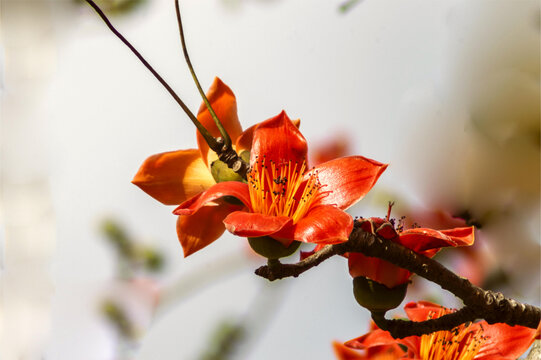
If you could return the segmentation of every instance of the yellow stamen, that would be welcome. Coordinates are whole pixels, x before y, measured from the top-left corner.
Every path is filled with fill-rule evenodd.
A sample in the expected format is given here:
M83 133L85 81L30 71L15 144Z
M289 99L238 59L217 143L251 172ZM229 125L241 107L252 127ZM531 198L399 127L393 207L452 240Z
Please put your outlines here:
M483 328L472 329L470 324L463 324L449 331L440 331L421 336L420 357L423 360L471 360L476 356L480 349L481 345L485 342L486 338L482 336ZM436 318L451 312L449 309L441 308L439 312L430 314L429 318Z
M292 164L291 161L285 163L277 164L272 161L267 161L266 156L261 159L256 159L256 164L253 165L248 174L248 179L251 202L254 212L266 215L290 217L295 224L305 215L319 194L318 190L321 186L317 176L317 171L313 171L305 177L306 163L304 160L300 166L296 163Z

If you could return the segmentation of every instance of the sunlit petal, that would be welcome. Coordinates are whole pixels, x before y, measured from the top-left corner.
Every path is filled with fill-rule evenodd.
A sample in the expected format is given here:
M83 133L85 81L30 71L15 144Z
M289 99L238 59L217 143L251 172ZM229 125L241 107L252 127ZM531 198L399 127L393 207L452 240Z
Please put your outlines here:
M223 219L231 212L239 209L239 207L224 203L216 205L203 206L196 212L190 216L179 216L177 222L177 234L183 249L184 258L200 250L215 241L222 235L225 230Z
M208 169L202 160L198 150L194 149L180 150L153 155L146 159L139 169L132 182L148 194L157 200L167 205L177 205L189 198L207 189L215 183Z
M327 206L318 206L309 210L308 213L295 224L285 227L279 232L272 236L277 239L288 239L319 244L333 244L347 241L353 227L353 220L350 215L335 207L326 205Z
M232 181L228 182L222 182L214 185L206 191L191 198L183 203L172 212L177 215L191 215L197 211L203 206L207 205L209 203L219 199L224 198L228 201L233 201L226 198L229 197L233 197L241 201L246 206L250 207L250 202L247 184L241 182Z
M320 191L322 195L317 201L317 204L321 204L334 205L341 209L346 209L365 196L374 185L380 176L387 167L387 165L361 156L350 156L329 161L316 166L315 170L322 185Z
M207 94L210 103L218 118L231 138L233 145L236 141L242 131L242 127L238 119L236 99L231 89L217 77L216 77ZM216 137L220 137L221 135L204 103L202 103L198 113L197 118L210 133ZM203 161L208 165L208 158L210 149L201 134L197 131L197 140Z

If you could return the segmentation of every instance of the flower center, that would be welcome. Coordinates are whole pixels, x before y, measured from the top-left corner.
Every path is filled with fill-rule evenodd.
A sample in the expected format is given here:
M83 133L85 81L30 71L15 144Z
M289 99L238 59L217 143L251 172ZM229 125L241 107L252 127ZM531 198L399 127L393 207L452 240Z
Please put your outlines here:
M475 329L471 329L471 325L461 325L449 331L440 331L430 334L421 336L420 356L422 360L471 360L476 356L480 349L481 345L485 342L486 338L482 336L483 331L482 327ZM439 314L431 314L430 318L439 317L453 311L442 308Z
M254 212L266 215L277 216L286 216L292 219L294 224L303 217L319 194L318 190L322 186L319 181L317 175L317 171L314 171L305 176L306 164L305 160L301 164L289 162L278 164L271 160L267 161L264 155L262 160L256 158L256 162L251 168L248 174L248 180L251 203Z

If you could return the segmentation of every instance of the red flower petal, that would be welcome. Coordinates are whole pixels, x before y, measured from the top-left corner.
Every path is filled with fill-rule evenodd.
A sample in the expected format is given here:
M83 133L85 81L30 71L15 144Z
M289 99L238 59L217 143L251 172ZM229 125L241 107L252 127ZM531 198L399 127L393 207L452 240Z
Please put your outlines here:
M425 301L420 301L416 302L411 302L405 305L404 309L407 315L410 320L418 322L427 320L430 314L438 313L444 309L442 306L431 302ZM445 309L446 311L450 310Z
M273 161L278 165L286 163L290 160L292 164L298 163L299 165L306 160L307 148L307 144L305 139L298 129L292 122L283 110L280 114L259 124L255 130L252 144L251 159L250 163L255 165L257 157L260 161L265 154L267 161Z
M256 128L259 124L259 123L250 127L244 131L240 135L237 139L236 141L236 145L235 150L239 153L245 150L251 151L254 133ZM300 124L300 119L295 119L297 120L291 120L294 125L298 128L299 128Z
M361 349L367 349L375 346L396 345L398 341L392 337L388 331L384 331L380 329L377 329L372 331L357 338L348 341L343 344L350 348Z
M448 230L443 230L439 231L426 228L409 229L401 233L398 242L416 252L422 252L428 250L437 249L450 246L454 247L461 246L468 246L473 244L474 240L474 227L467 227Z
M250 201L248 185L244 183L235 181L225 182L217 183L206 191L197 195L186 201L176 208L173 213L177 215L191 215L208 203L227 196L231 196L236 198L250 208Z
M224 223L227 230L235 235L247 237L259 237L274 234L285 226L292 222L292 219L284 216L271 216L254 213L250 213L242 211L237 211L230 214L224 219ZM287 247L292 242L283 242Z
M225 85L217 76L206 95L215 113L234 143L243 130L238 119L236 99L230 88ZM197 118L208 131L215 137L221 137L220 133L213 120L204 103L202 103L198 113ZM201 134L197 131L197 141L204 163L208 166L208 158L210 149Z
M247 150L249 151L251 150L254 132L256 128L259 124L255 124L244 131L240 134L236 141L235 148L236 152L240 154L243 150Z
M230 213L239 209L240 207L227 204L203 206L191 216L179 216L177 222L177 234L183 249L184 258L200 250L215 241L222 235L225 230L223 219Z
M349 253L348 262L349 271L352 277L364 276L385 285L390 288L392 288L398 285L406 283L409 279L412 273L384 260L378 258L366 256L360 253Z
M490 325L483 321L479 323L484 330L482 335L488 338L482 346L475 358L479 360L516 359L522 355L527 350L534 340L536 332L535 329L519 326L511 326L501 323Z
M333 244L347 241L353 227L353 220L351 216L343 211L333 206L327 205L311 208L296 224L285 227L280 231L273 235L274 238L292 240L321 244Z
M334 354L335 354L337 360L368 360L368 359L365 354L347 347L343 344L337 341L333 341L332 345L333 345Z
M319 180L323 186L320 189L321 197L317 199L315 205L323 204L334 205L341 209L346 209L366 195L376 182L388 165L360 156L350 156L329 161L319 165L315 169L318 173Z
M215 183L208 169L201 159L199 151L195 149L181 150L153 155L146 159L139 169L132 182L152 197L166 205L177 205L189 198L207 189Z

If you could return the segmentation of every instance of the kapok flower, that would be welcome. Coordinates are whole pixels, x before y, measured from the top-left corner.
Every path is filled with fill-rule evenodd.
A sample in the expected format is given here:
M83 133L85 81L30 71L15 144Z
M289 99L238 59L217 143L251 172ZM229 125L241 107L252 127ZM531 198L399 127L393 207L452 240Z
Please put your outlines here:
M393 339L389 333L378 328L358 338L346 342L345 346L356 349L369 349L375 346L389 346L393 344L400 344L407 347L408 353L404 359L413 360L477 360L516 359L525 352L532 343L536 335L537 330L521 326L510 326L502 323L488 324L485 320L475 323L463 324L449 331L440 331L421 336L412 336L401 339ZM440 317L455 311L426 301L408 303L404 308L409 319L417 322Z
M363 230L372 233L400 244L418 253L428 257L433 257L442 247L449 247L468 246L474 244L474 227L464 227L445 230L436 230L425 228L415 228L404 230L396 230L393 225L388 219L376 218L360 219L360 225ZM386 261L378 258L366 256L360 253L348 253L348 259L349 271L352 277L356 277L363 276L391 288L408 282L412 273Z
M200 217L201 212L208 214L216 212L216 205L231 197L236 197L245 207L231 212L223 219L226 229L237 236L254 237L270 236L287 247L294 241L331 244L346 241L352 229L353 219L344 210L363 197L373 186L387 165L361 156L352 156L331 160L309 170L306 157L307 151L307 143L301 133L284 112L259 124L254 129L251 150L250 169L247 183L233 181L219 183L182 204L173 212L182 218Z

